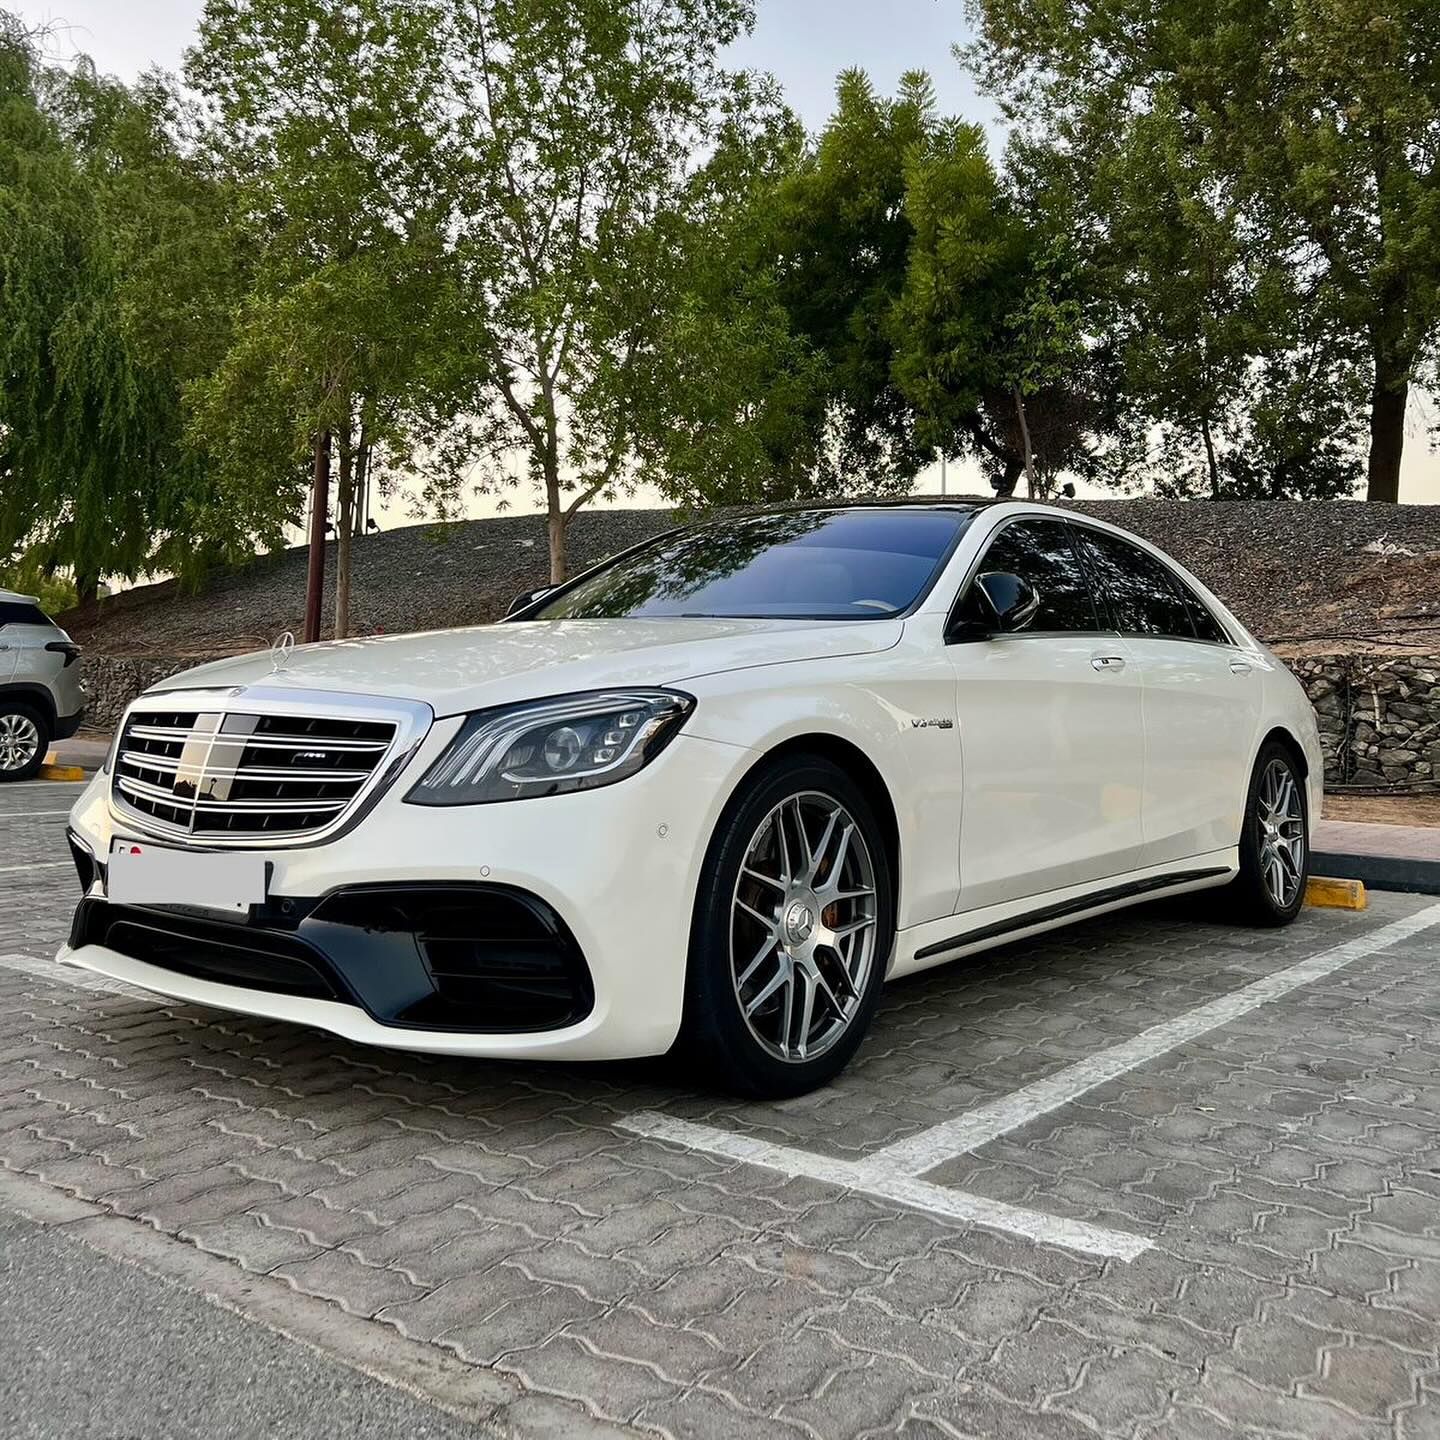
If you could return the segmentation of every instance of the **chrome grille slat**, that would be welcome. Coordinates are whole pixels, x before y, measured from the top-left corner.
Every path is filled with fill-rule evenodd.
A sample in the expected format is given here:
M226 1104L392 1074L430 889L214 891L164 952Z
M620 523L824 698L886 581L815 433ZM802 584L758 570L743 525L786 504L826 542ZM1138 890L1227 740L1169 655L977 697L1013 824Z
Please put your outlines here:
M306 813L344 809L350 802L348 798L283 801L264 799L228 801L180 798L155 786L121 776L118 784L125 793L148 800L154 800L176 809L188 811L193 808L204 812L241 814L253 810L272 811L276 813Z
M330 831L374 787L403 731L408 736L415 723L392 719L396 702L376 701L374 716L350 706L344 712L318 707L315 715L296 714L278 706L195 709L140 707L126 719L113 768L111 802L155 833L216 843L260 843Z
M218 767L204 766L204 774L210 779L227 779L284 780L326 782L364 781L371 774L371 770L349 769L305 769L281 767ZM120 763L174 775L183 771L188 778L200 775L201 767L184 765L178 758L126 751L118 757Z

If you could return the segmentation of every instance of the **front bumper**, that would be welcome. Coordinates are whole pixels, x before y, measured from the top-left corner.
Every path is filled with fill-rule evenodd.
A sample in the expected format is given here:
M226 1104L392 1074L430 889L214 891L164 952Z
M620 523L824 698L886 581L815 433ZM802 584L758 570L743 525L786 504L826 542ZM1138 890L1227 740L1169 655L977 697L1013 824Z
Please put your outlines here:
M324 1028L361 1043L456 1055L609 1059L664 1053L679 1032L693 904L704 854L721 808L754 755L744 748L682 734L643 772L610 787L541 799L441 809L403 804L405 791L444 748L459 720L438 722L402 776L355 828L322 845L265 851L272 868L268 903L245 923L190 913L181 925L168 910L125 916L103 898L103 876L97 875L60 960L177 999ZM472 985L469 1003L456 1003L456 988L439 982L432 952L433 924L382 923L355 910L354 896L438 891L486 899L507 894L554 920L554 933L572 960L565 992L538 1025L495 1006L495 989ZM148 840L108 804L108 776L98 775L76 806L70 824L80 848L103 861L114 838ZM262 951L318 967L320 982L304 984L265 972ZM215 944L234 945L253 962L225 967L203 952ZM111 924L117 920L162 933L148 948ZM199 937L187 952L183 935Z

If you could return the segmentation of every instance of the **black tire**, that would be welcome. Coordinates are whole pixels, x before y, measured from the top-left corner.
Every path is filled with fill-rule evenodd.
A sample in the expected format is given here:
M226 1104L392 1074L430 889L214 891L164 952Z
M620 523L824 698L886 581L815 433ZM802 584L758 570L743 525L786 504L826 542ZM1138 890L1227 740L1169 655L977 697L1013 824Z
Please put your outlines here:
M1255 925L1273 927L1286 926L1294 920L1303 906L1310 859L1308 797L1301 769L1291 748L1272 740L1262 747L1256 761L1248 790L1239 849L1240 871L1228 890L1238 919ZM1278 770L1287 775L1294 790L1299 826L1299 861L1292 867L1286 867L1287 878L1283 898L1277 896L1274 869L1267 859L1266 795L1267 777ZM1294 849L1293 843L1284 853Z
M35 778L44 762L51 742L51 729L40 711L28 703L12 699L0 698L0 783L24 781ZM33 730L34 751L23 763L13 763L13 754L8 743L12 727L17 725L26 732L26 739L29 744L28 731Z
M756 769L726 808L708 849L694 913L687 970L685 1019L673 1054L692 1067L702 1083L752 1098L779 1098L804 1093L828 1082L844 1068L865 1036L877 1004L894 938L894 887L883 835L866 794L835 764L820 756L790 753ZM817 1008L815 1025L842 1026L821 1052L809 1058L782 1058L768 1050L745 1017L731 953L742 868L751 844L780 826L782 843L794 816L810 814L812 830L818 825L826 800L846 811L864 848L844 851L843 869L866 865L873 882L871 899L851 899L848 889L813 914L810 923L821 933L860 913L835 909L840 903L867 908L861 924L874 920L863 978L854 984L836 949L814 949L831 995L841 997L841 1008L834 1008L814 981L802 978L799 993L808 985ZM776 884L773 922L783 938L790 897ZM782 937L772 955L778 968L784 965ZM812 833L804 843L818 847L820 836ZM829 884L835 867L820 870ZM804 867L797 861L790 872L797 875ZM803 929L807 910L797 916ZM757 930L764 949L764 926ZM787 1035L791 1012L784 1014ZM853 1003L847 1020L841 1013Z

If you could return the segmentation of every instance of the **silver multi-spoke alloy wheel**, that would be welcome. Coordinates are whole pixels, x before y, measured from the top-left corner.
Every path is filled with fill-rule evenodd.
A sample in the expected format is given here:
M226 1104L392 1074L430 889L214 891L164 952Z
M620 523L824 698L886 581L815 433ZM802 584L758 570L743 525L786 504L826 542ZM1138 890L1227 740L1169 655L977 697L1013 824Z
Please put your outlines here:
M877 905L874 865L862 829L844 806L823 792L805 791L786 797L762 819L747 847L732 898L729 946L731 979L747 1028L768 1054L786 1063L802 1064L825 1054L847 1033L859 1010L876 957Z
M22 713L0 714L0 772L22 770L34 760L40 744L39 729L29 715Z
M1300 792L1292 770L1283 760L1276 758L1269 761L1262 776L1257 799L1257 815L1259 830L1259 857L1264 883L1279 910L1287 910L1294 902L1305 871L1306 830Z

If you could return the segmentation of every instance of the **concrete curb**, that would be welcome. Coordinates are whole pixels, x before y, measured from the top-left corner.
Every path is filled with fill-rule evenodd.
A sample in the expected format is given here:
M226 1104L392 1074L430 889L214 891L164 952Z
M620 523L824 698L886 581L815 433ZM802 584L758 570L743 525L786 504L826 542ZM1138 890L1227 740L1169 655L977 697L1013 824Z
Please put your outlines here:
M1361 881L1372 889L1427 895L1440 895L1440 861L1390 855L1386 856L1320 851L1311 852L1311 874L1323 877L1342 877Z

